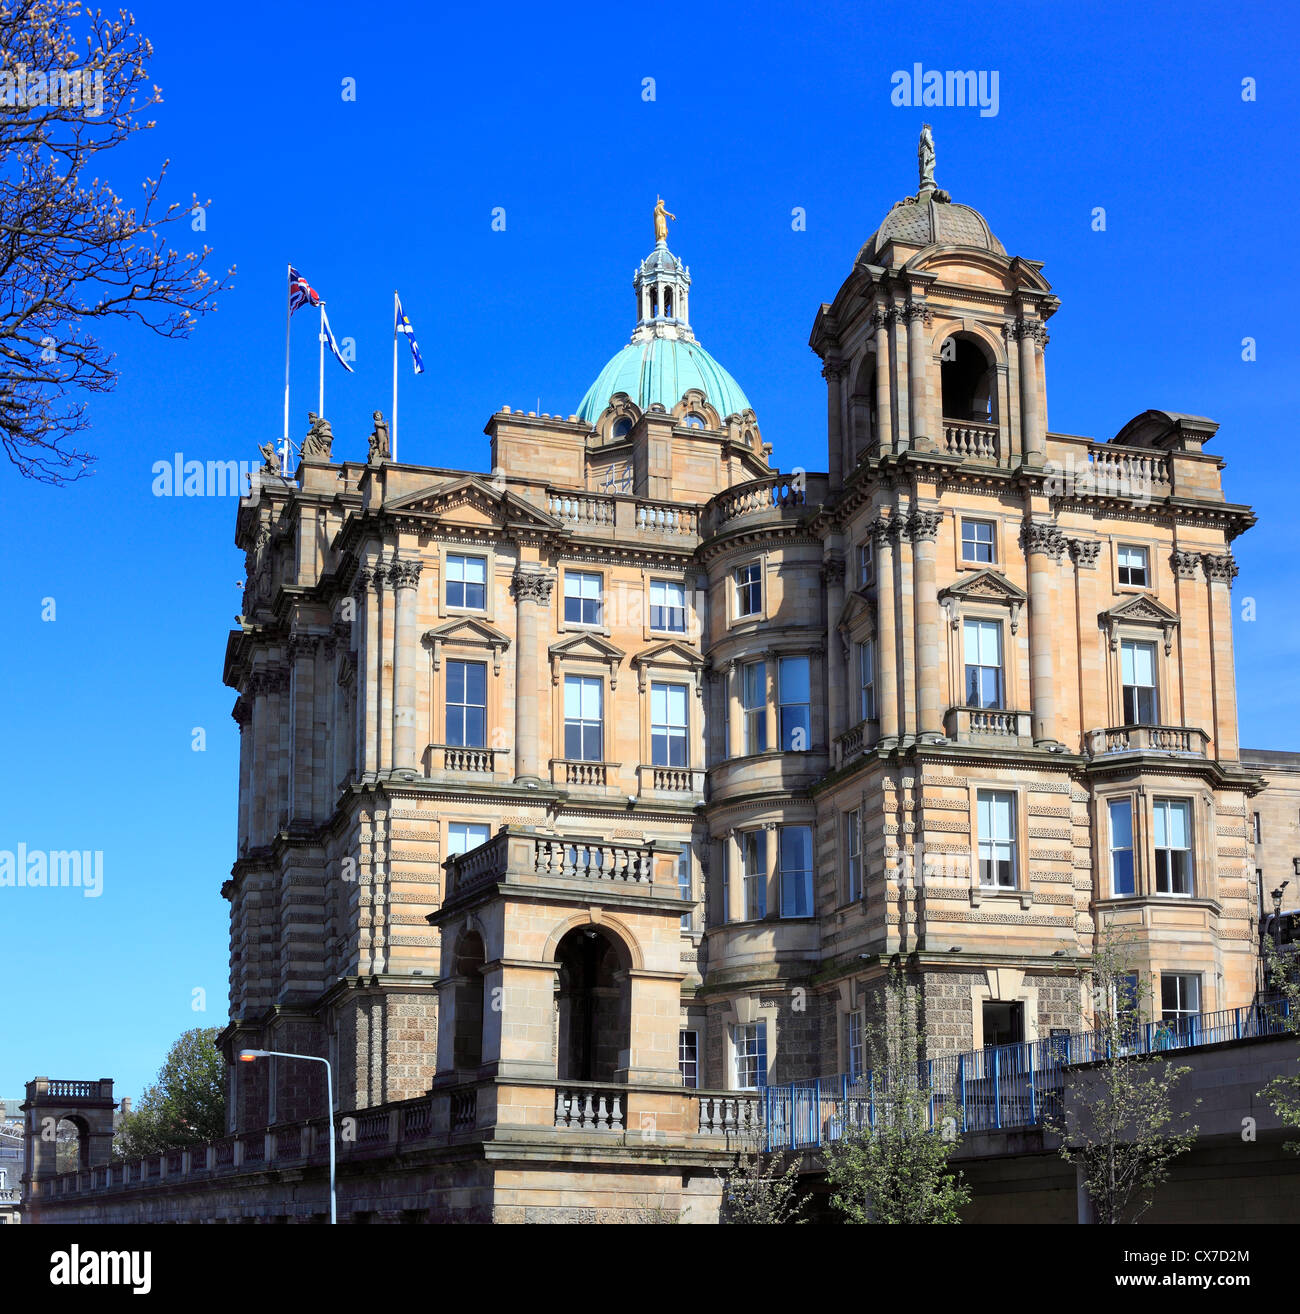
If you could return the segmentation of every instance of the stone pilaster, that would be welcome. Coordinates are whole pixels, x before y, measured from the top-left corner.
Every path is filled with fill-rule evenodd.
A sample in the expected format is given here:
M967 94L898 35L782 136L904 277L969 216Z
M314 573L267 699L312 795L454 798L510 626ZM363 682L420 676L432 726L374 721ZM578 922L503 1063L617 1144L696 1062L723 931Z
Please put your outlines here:
M1236 760L1238 753L1235 696L1235 664L1232 633L1231 586L1239 570L1231 553L1202 553L1201 562L1207 584L1210 634L1211 684L1214 730L1213 756L1220 760Z
M393 658L394 699L392 717L393 769L399 771L416 769L416 677L419 652L416 637L418 584L422 566L420 560L398 560L390 566L389 577L396 596L396 613Z
M542 783L541 732L539 709L539 685L542 674L538 640L540 612L549 607L554 578L553 572L536 567L530 568L521 566L512 577L512 590L516 601L517 633L515 661L516 681L515 710L515 783Z
M897 744L900 731L899 705L898 634L894 553L895 528L889 520L879 519L872 526L875 548L878 611L877 676L879 687L879 742L882 747L891 747Z
M1039 423L1040 406L1036 348L1046 342L1046 329L1040 322L1018 319L1011 328L1011 336L1019 342L1019 357L1018 361L1022 460L1032 465L1042 465L1046 458L1046 440Z
M821 576L826 598L827 638L827 657L828 748L844 731L849 722L856 722L857 717L848 715L848 701L846 693L844 646L838 631L838 620L844 603L845 577L845 564L842 558L827 558L823 564Z
M871 323L874 331L876 364L875 375L876 403L876 437L881 455L892 452L894 445L890 380L889 315L883 308L872 312Z
M291 742L288 779L288 806L290 823L310 823L313 818L312 800L313 751L315 684L315 656L320 636L296 633L289 637L288 648L291 684L290 695L290 714Z
M1030 683L1033 737L1036 744L1056 744L1056 716L1053 623L1053 583L1057 567L1069 543L1056 525L1043 522L1028 522L1021 533L1027 559L1029 579Z
M940 674L942 662L941 627L936 583L935 540L943 517L941 511L914 511L908 520L907 533L913 548L914 600L916 618L915 629L915 662L918 689L917 708L917 733L943 736L943 713Z
M847 455L848 443L843 420L842 398L846 368L843 362L837 358L827 360L821 372L827 383L828 397L828 471L830 488L835 489L842 485L846 471L852 467Z
M910 446L917 450L926 451L935 450L936 444L933 436L928 433L929 421L927 401L929 386L927 375L928 353L925 346L926 327L931 323L933 312L922 303L912 302L905 309L907 327L909 396Z

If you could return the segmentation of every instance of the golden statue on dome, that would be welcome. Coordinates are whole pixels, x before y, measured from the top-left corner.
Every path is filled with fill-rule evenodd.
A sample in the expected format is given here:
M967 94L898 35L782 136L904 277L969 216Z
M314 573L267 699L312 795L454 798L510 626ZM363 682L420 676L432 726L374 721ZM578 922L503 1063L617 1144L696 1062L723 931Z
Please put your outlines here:
M654 212L654 222L656 243L667 243L667 219L677 220L676 215L666 211L665 204L662 198L657 196Z

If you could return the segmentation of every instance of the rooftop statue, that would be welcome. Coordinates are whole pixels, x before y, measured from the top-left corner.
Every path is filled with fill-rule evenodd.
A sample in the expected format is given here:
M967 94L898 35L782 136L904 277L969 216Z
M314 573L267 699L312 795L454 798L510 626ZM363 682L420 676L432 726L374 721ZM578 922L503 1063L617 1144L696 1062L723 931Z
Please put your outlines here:
M332 442L332 430L329 422L315 413L309 411L309 431L303 446L303 457L308 458L321 459L327 461L331 460Z
M918 146L919 185L922 191L936 189L934 173L936 153L929 123L923 123Z
M666 211L665 204L661 197L657 197L654 213L655 239L657 243L667 243L667 219L677 220L676 215Z
M258 449L265 461L261 472L275 476L281 476L281 463L279 454L274 444L269 442L259 445Z
M368 464L375 464L390 458L391 452L389 429L381 411L377 410L373 412L374 429L369 437L369 445Z

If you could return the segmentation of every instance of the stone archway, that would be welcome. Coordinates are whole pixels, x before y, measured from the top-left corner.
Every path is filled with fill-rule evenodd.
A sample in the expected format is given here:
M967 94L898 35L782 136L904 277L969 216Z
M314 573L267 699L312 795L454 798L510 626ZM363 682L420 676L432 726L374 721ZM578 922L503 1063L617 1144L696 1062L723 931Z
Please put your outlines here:
M560 1081L614 1082L626 1070L631 1039L631 964L623 942L598 925L590 924L569 929L556 946L557 1076Z

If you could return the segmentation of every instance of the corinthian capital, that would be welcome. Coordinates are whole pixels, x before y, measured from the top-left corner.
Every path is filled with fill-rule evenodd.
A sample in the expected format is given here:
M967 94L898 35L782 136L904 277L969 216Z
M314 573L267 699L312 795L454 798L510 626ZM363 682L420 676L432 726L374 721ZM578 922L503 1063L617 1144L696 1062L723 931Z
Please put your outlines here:
M1227 583L1230 587L1238 572L1238 568L1232 553L1220 554L1203 553L1200 558L1208 581Z
M927 325L931 324L933 319L933 312L925 303L913 301L908 303L901 313L909 324L918 320Z
M830 586L842 584L846 573L844 560L839 558L828 558L822 563L821 578L824 585Z
M1177 578L1188 580L1194 579L1201 560L1201 554L1193 551L1175 549L1171 555L1171 562Z
M1097 539L1069 538L1067 541L1070 553L1077 567L1084 569L1090 569L1095 568L1102 543Z
M555 578L549 573L530 570L517 570L512 578L512 588L517 604L521 604L525 601L532 600L540 606L548 606Z
M395 589L412 588L417 588L423 564L420 560L397 560L390 565L388 575L391 586Z
M1048 340L1047 328L1039 321L1018 319L1006 327L1007 335L1016 341L1027 338L1031 339L1039 346L1044 348Z
M1038 553L1050 556L1055 561L1060 561L1068 546L1068 541L1057 526L1051 523L1033 521L1023 526L1021 538L1023 547L1027 553Z
M911 542L928 541L935 539L943 517L942 512L922 510L912 512L907 522L906 532Z

